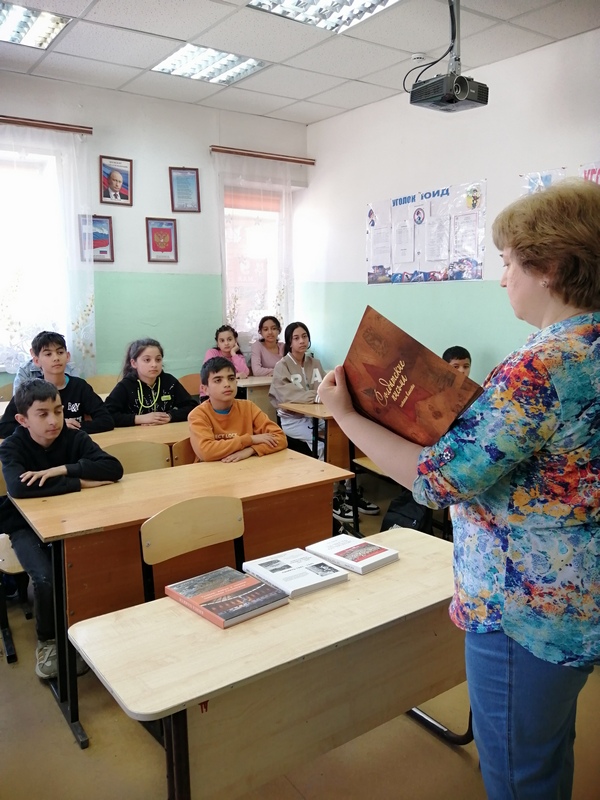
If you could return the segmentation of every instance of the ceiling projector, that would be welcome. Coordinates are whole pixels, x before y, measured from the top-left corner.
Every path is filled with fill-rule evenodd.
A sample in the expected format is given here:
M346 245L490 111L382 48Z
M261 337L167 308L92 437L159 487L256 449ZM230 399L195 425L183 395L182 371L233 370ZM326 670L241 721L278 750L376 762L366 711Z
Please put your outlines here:
M445 75L441 75L414 84L410 93L410 104L421 106L446 112L455 112L488 105L489 86L451 71Z

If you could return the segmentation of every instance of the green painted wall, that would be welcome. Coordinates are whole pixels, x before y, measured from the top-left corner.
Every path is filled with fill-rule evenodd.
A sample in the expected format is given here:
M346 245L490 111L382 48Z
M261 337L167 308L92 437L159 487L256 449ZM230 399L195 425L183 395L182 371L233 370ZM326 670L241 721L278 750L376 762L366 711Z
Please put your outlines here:
M343 360L366 305L372 306L440 355L447 347L458 344L464 346L471 352L473 364L471 376L478 382L482 381L488 372L510 352L522 345L534 329L514 317L505 291L494 281L431 284L367 286L361 283L328 283L310 282L295 286L297 318L305 322L310 329L315 353L327 369Z
M121 369L127 344L137 338L151 337L159 340L165 351L165 369L177 376L199 371L204 353L214 340L214 332L222 323L222 292L220 275L200 275L109 272L95 272L97 373L102 374L118 373Z

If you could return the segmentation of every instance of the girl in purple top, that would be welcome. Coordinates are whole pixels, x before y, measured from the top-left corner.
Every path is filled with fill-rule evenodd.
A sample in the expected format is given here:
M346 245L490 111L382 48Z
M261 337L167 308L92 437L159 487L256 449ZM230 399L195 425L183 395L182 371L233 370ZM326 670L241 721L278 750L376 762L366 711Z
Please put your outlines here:
M277 363L284 356L284 343L277 340L281 332L281 325L278 319L273 316L264 316L260 321L258 328L259 340L253 343L251 347L251 360L252 374L255 376L272 376L274 368Z

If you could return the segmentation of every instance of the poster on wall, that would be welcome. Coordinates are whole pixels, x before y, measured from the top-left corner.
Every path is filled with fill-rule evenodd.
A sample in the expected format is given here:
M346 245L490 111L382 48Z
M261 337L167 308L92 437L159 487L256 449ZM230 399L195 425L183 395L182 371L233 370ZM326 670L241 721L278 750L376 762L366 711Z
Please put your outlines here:
M581 165L579 171L579 176L587 180L600 184L600 161L596 161Z
M368 205L367 211L367 284L395 283L400 284L457 280L480 280L482 276L485 228L486 180L417 192Z
M558 181L562 179L566 176L566 172L565 168L549 169L543 172L532 172L519 176L522 178L521 195L533 194L540 191Z

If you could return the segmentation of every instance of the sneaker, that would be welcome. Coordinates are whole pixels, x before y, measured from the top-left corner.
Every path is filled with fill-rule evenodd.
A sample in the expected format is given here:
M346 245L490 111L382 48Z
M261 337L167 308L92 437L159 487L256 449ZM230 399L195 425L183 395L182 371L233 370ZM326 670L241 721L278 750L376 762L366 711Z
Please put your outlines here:
M54 640L38 641L36 649L36 667L35 669L36 675L42 679L47 680L56 677L58 665L56 643L55 639Z
M378 515L380 512L380 508L374 503L365 499L360 488L358 491L358 499L357 504L359 513L367 515ZM351 494L347 492L347 500L351 505Z
M342 498L336 495L333 499L333 517L340 522L349 521L353 521L353 514L352 507L346 503Z

